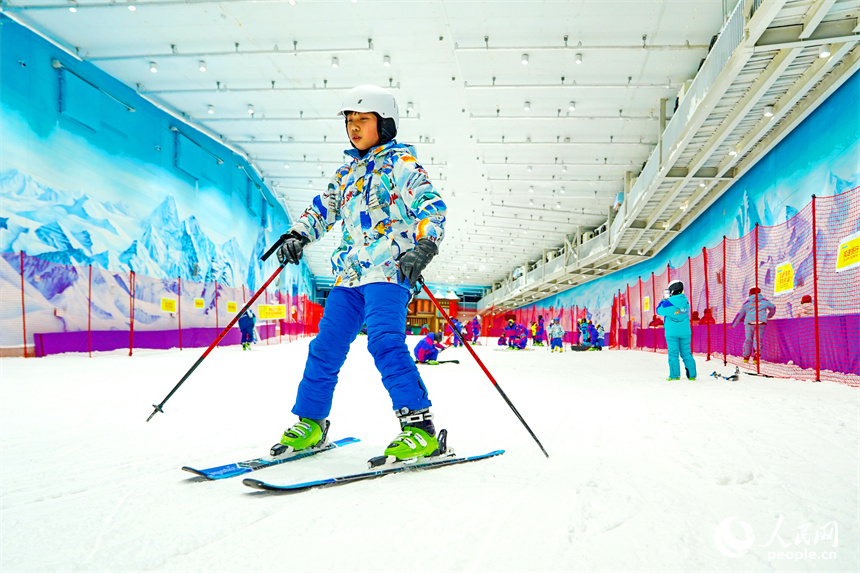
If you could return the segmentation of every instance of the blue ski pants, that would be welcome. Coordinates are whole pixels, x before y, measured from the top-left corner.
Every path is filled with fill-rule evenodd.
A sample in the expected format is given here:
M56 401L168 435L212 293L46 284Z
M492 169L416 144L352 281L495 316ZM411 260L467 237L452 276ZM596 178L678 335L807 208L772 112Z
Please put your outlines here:
M753 354L753 350L755 350L755 354L760 356L760 344L763 340L766 324L761 323L759 324L745 324L745 336L743 348L743 357L748 360ZM758 327L758 337L756 337L756 327Z
M406 288L394 283L372 283L353 288L334 287L327 298L318 334L311 342L303 376L298 388L296 402L292 410L297 416L313 419L323 419L329 416L338 375L351 345L364 323L367 327L368 348L381 375L383 384L391 397L393 409L419 409L431 406L427 391L405 341L406 312L410 294Z
M679 355L685 366L689 378L697 378L696 365L691 352L691 335L679 336L666 335L666 340L668 352L669 374L669 378L680 378L680 370Z
M562 339L561 337L551 338L551 348L563 348Z

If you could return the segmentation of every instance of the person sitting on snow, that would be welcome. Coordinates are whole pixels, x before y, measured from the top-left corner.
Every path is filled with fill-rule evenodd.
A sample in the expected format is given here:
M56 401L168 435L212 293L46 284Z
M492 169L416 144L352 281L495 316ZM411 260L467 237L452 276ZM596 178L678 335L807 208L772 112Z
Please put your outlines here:
M527 338L525 335L515 336L511 342L510 347L517 349L525 349L527 345Z
M418 363L436 364L438 356L440 351L446 348L440 344L442 340L442 332L436 332L430 333L421 339L414 349L413 352Z
M504 334L502 334L499 338L497 342L498 347L499 346L507 346L508 344L507 340Z
M560 318L554 318L548 329L548 333L550 340L551 352L560 351L558 352L563 352L563 342L564 330L560 323Z

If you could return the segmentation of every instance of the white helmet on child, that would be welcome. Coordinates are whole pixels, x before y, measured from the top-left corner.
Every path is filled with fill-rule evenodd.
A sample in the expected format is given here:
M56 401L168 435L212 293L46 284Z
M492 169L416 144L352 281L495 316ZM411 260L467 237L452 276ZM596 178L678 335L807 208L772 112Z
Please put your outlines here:
M350 111L362 113L377 113L383 120L379 126L379 134L381 139L393 139L396 135L399 125L399 113L396 99L389 91L374 85L361 85L352 89L345 95L342 106L338 114L344 116Z

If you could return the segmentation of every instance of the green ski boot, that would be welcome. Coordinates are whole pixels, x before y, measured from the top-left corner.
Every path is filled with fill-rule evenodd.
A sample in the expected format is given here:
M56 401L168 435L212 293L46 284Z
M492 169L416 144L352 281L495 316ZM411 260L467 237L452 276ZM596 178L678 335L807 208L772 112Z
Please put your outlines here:
M368 462L370 467L406 462L413 462L420 458L440 455L445 452L445 430L440 431L440 438L437 438L432 415L427 408L415 411L404 408L396 412L401 425L401 432L389 445L384 452L384 455L373 458Z
M299 418L301 420L285 431L278 444L274 445L269 453L273 456L279 456L284 454L311 448L319 448L325 445L328 431L330 424L329 420L314 420L306 418Z

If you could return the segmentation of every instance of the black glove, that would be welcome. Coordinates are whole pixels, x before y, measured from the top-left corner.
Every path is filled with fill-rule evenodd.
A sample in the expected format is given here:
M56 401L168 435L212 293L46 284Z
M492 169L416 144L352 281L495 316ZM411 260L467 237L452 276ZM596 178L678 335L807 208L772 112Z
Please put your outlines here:
M411 286L415 286L423 271L438 252L436 244L432 240L425 238L421 238L417 243L413 250L408 251L400 256L398 260L399 265L398 276L401 283L406 279Z
M284 265L289 263L294 264L298 264L302 257L303 248L310 242L307 238L294 231L282 236L283 241L277 252L277 257L280 264Z

